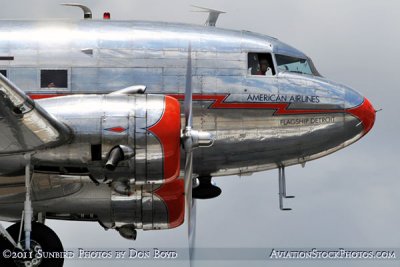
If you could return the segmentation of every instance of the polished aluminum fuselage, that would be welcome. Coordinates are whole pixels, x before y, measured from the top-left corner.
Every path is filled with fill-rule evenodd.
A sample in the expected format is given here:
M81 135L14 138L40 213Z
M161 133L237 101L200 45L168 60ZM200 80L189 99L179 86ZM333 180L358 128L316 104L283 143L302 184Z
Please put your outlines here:
M365 131L359 118L346 111L361 105L364 99L360 94L347 87L330 81L322 77L283 72L268 76L250 75L248 69L248 52L279 54L302 58L308 58L302 52L271 37L244 31L239 31L192 25L135 21L85 21L0 21L0 55L12 56L14 60L0 61L0 70L7 70L7 77L33 98L80 94L82 99L87 94L105 94L134 85L147 85L146 93L171 95L181 100L185 89L188 49L190 43L192 60L192 85L194 97L194 128L210 132L215 136L214 146L195 150L194 158L194 173L201 176L245 175L278 167L299 164L327 155L354 142L364 135ZM85 139L74 140L62 148L66 153L61 157L55 156L61 148L37 151L32 157L36 164L80 167L91 161L84 148L92 138L100 138L93 129L97 124L83 123L73 119L89 110L93 113L93 107L75 106L69 110L57 109L57 101L62 104L63 98L36 100L40 105L61 121L72 123L71 127L76 131L87 132ZM40 73L44 69L59 69L68 70L68 88L41 88ZM5 155L0 158L0 173L7 175L16 174L23 170L22 155Z
M193 91L195 95L227 96L224 102L246 103L269 102L269 95L308 96L318 96L319 103L302 102L292 103L291 108L338 109L350 108L360 104L364 99L352 90L319 77L282 73L275 76L253 76L248 74L247 52L283 53L304 58L303 53L270 37L243 31L222 30L217 28L178 24L145 22L103 21L83 21L77 22L55 21L2 21L0 25L0 53L14 56L14 61L0 62L0 69L6 69L10 80L30 94L96 94L107 93L136 84L147 85L146 93L169 94L180 94L184 93L188 42L192 47L193 69ZM196 150L195 169L196 174L214 176L246 173L271 169L281 164L288 165L300 163L326 155L356 140L361 134L362 127L354 127L356 117L343 113L301 115L302 123L291 120L299 118L299 114L276 116L272 108L211 108L212 104L217 101L204 98L194 104L194 127L215 133L216 141L213 148ZM39 72L43 69L68 69L68 88L40 88ZM77 110L73 109L70 114L59 114L61 121L77 113L85 112L85 106ZM71 157L82 163L79 150ZM0 163L5 162L9 169L11 163L6 159ZM58 111L51 110L57 118ZM38 102L45 108L47 103Z

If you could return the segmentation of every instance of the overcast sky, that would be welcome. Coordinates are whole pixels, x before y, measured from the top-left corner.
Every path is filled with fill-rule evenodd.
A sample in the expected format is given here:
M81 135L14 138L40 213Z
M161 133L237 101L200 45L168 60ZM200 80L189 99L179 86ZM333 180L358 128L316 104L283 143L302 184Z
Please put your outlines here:
M398 106L400 77L399 67L400 57L400 1L354 0L269 0L223 1L207 0L187 1L179 0L161 1L115 0L106 1L80 1L92 8L95 17L100 17L103 11L110 11L113 19L129 19L171 21L204 24L206 14L189 12L192 4L218 9L228 12L220 17L217 26L225 28L249 30L273 36L303 51L312 58L321 74L330 79L351 86L370 99L376 109L383 108L377 115L375 126L368 135L353 145L327 157L308 163L304 169L299 166L289 167L287 171L288 192L297 196L284 203L294 211L284 212L278 210L278 195L277 170L259 173L249 177L228 177L214 179L224 192L218 199L198 202L196 243L199 247L298 248L338 248L342 247L363 248L400 248L400 216L399 137L397 133L400 129ZM57 222L49 221L48 225L59 234L65 248L90 247L104 248L111 247L123 248L128 247L183 247L186 243L186 228L156 232L138 232L138 239L135 243L124 240L114 230L104 231L96 223ZM0 19L51 18L81 19L81 12L73 8L61 7L55 0L1 1ZM326 262L238 261L198 262L196 266L320 266L322 262L326 266L399 266L399 260L379 262L375 261ZM65 266L110 266L109 262L66 261ZM118 262L119 266L135 266L138 262ZM145 262L140 266L160 266L157 262ZM187 263L171 262L169 266Z

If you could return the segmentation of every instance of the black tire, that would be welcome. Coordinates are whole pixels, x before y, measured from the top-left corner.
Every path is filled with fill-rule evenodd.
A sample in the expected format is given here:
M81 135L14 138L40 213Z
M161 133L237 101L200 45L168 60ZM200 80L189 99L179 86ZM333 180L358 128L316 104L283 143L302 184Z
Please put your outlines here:
M63 247L61 242L56 233L51 229L45 225L40 223L33 222L32 225L31 240L39 244L43 252L64 252ZM2 236L0 236L0 267L13 267L18 266L13 259L5 259L3 253L6 250L15 251L15 249L9 241ZM64 258L47 258L43 257L39 266L42 267L63 267ZM20 227L20 223L16 223L7 228L8 233L15 239L13 240L18 240L18 238ZM21 241L25 239L25 235L23 231L22 233Z

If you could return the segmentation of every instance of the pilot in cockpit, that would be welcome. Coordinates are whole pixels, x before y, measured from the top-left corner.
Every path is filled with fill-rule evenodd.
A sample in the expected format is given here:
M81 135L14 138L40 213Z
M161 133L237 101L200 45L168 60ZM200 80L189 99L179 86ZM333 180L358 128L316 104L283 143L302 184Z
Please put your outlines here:
M271 54L263 53L249 53L248 58L248 73L252 75L267 76L274 75L274 73L272 65L272 59L270 55Z
M260 58L259 61L259 69L256 73L255 75L272 75L272 71L271 69L268 61L267 58Z

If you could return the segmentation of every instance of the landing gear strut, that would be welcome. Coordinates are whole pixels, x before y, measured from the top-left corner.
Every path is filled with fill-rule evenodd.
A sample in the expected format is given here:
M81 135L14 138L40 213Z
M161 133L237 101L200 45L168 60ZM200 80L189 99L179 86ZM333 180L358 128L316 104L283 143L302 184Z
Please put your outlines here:
M222 190L217 186L212 184L211 179L212 181L212 176L207 176L203 177L198 177L199 182L198 186L193 188L192 192L192 197L195 199L209 199L217 197L221 194Z
M21 223L14 224L6 229L0 224L0 266L4 266L55 267L62 267L64 262L63 247L59 238L50 228L41 223L33 222L33 211L31 197L31 155L29 154L24 155L26 163L25 168L25 180L26 194ZM56 257L42 257L46 252L50 253L55 252L59 252ZM44 221L43 214L39 213L39 221ZM13 257L12 255L18 255L17 257Z
M23 219L24 223L25 241L25 247L24 247L26 251L30 250L31 244L31 233L32 227L33 211L32 204L30 196L31 192L31 155L26 153L24 157L26 162L25 169L25 180L26 196L24 204Z
M294 196L288 196L286 193L286 186L285 171L285 167L283 166L279 166L279 204L279 208L282 210L291 210L291 208L284 208L283 205L283 198L294 198Z
M64 251L62 244L56 233L44 224L33 222L31 225L30 242L30 246L29 250L23 250L13 245L6 239L0 236L0 259L0 266L19 266L46 267L62 267L64 260L62 252ZM16 223L7 228L7 231L14 240L18 240L19 235L20 233L21 223ZM24 257L16 259L6 258L7 254L2 254L5 251L20 253L16 255L24 255ZM54 256L56 251L60 257L39 257L38 253L40 250L42 255L48 252ZM24 231L21 234L21 243L26 240Z

